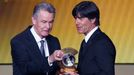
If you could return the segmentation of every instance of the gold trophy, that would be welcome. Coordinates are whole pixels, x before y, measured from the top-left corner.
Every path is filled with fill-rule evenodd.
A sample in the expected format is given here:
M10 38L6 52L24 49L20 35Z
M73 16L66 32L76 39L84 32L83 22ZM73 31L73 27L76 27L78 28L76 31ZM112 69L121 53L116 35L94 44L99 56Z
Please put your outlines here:
M68 47L70 48L65 48L61 50L64 52L64 55L62 59L59 63L61 69L60 70L59 74L66 75L71 75L68 73L73 72L77 72L75 65L75 57L74 57L78 52L76 49L72 48Z

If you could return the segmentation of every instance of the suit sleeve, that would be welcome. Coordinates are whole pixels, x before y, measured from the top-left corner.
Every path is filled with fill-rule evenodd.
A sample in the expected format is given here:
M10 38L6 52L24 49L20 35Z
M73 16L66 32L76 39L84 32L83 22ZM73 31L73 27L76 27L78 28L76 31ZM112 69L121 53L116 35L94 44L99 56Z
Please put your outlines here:
M115 56L116 52L115 54L115 48L112 42L108 39L103 39L101 40L100 40L96 43L95 56L97 64L100 69L100 72L95 74L96 75L114 75L114 70Z
M55 50L57 50L61 49L60 43L58 39L58 38L55 37L54 39L51 39L51 46L52 46L53 46L53 49L52 48L52 47L51 48L53 50L54 51L50 52L50 56ZM51 75L55 75L56 71L57 73L57 70L61 69L60 68L58 64L56 60L54 63L53 61L53 64L49 70L50 71L49 74Z

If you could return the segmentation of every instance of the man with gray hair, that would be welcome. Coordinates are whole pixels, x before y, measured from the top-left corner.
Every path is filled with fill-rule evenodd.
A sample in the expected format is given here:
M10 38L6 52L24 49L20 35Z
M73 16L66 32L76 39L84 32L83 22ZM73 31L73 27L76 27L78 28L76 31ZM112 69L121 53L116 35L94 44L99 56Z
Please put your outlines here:
M61 48L60 45L58 38L55 37L50 34L49 34L52 29L55 15L55 9L51 4L42 2L38 4L34 7L32 18L32 23L34 24L30 26L25 30L11 39L11 53L13 61L13 75L55 75L57 70L59 69L57 62L58 61L62 59L63 53L60 49Z

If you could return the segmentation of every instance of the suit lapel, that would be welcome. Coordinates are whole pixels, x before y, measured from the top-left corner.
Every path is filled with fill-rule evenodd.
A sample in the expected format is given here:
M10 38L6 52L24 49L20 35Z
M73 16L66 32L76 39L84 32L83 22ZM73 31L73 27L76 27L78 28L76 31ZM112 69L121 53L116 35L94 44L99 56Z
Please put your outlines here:
M26 31L27 33L26 39L28 40L26 41L29 47L29 52L30 52L29 54L31 54L31 56L41 62L41 61L43 62L42 59L43 57L42 57L39 48L35 40L35 39L30 31L30 27ZM28 41L28 42L27 41Z
M91 36L90 38L87 42L87 46L89 46L94 42L92 41L96 41L95 38L95 37L101 33L101 30L98 28Z
M82 65L84 60L87 60L93 57L93 53L91 49L92 49L92 44L96 41L96 37L101 34L100 33L102 33L100 29L97 29L90 38L84 47L82 47L82 43L81 43L80 52L79 52L79 64L78 64L78 69L80 65ZM81 51L82 51L82 54ZM91 47L91 48L90 48ZM83 51L82 50L83 50Z
M49 36L49 34L46 38L47 44L48 44L49 54L51 55L53 51L51 50L53 50L52 46L53 48L52 43L54 42L51 42L51 40Z
M101 30L99 29L97 29L92 35L89 40L88 40L86 44L83 48L83 54L87 54L86 53L88 49L89 51L89 47L92 47L93 42L96 41L95 37L100 34ZM91 50L91 52L92 52L92 51ZM84 56L85 56L86 55L84 55Z

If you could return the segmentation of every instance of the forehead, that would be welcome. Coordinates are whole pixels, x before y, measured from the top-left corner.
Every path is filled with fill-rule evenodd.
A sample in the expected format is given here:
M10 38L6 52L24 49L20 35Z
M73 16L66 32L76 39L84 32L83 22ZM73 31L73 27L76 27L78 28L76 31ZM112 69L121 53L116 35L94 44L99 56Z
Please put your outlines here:
M40 10L38 14L40 16L47 16L45 17L50 16L54 16L54 13L51 13L45 10Z
M44 10L40 10L38 13L38 17L36 18L40 19L50 21L54 19L54 13L49 13L49 12Z

